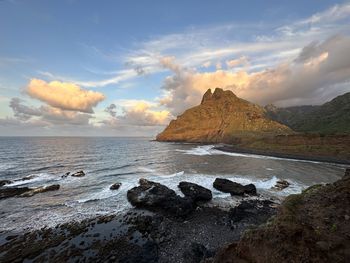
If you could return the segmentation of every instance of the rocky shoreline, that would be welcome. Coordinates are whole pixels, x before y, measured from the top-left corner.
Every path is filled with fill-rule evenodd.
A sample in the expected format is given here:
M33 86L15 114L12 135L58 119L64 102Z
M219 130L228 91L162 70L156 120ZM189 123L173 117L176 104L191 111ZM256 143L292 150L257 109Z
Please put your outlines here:
M252 185L245 186L223 179L217 179L214 183L215 188L230 193L235 199L240 200L222 209L208 203L212 198L211 191L199 185L188 182L180 182L179 187L185 196L180 196L164 185L144 179L140 179L140 185L128 190L128 199L135 208L123 214L117 214L106 216L100 216L80 222L71 222L51 228L47 228L25 233L0 233L0 262L54 262L177 262L199 262L207 258L213 257L219 248L234 241L238 241L241 235L247 228L263 223L275 214L277 205L272 201L256 196L256 188Z
M178 186L184 195L177 195L175 191L162 184L140 178L139 185L130 189L127 194L128 201L135 207L124 213L96 217L79 222L71 222L51 228L46 228L24 233L0 233L0 262L127 262L132 263L141 262L181 262L188 263L211 262L329 262L330 258L335 262L344 262L350 252L350 230L348 223L350 219L350 170L347 169L344 178L332 184L313 186L298 195L291 195L280 205L259 195L253 185L242 185L226 179L218 178L212 183L215 189L231 194L224 208L209 202L212 198L211 191L199 185L183 181ZM275 187L277 191L289 186L287 181L279 181Z

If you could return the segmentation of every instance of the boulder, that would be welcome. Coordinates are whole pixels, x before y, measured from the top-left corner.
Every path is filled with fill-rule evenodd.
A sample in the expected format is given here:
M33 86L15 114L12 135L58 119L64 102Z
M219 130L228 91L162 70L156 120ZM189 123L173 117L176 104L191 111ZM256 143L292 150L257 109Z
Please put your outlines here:
M278 180L273 188L273 189L281 191L282 190L288 187L291 184L288 181L284 180Z
M253 184L247 184L249 185L244 185L244 190L246 194L251 195L257 195L257 191L255 185Z
M196 202L199 201L210 201L212 198L212 194L210 190L199 185L193 183L187 182L180 182L178 186L183 194L187 197L192 199L192 200Z
M238 183L227 180L229 179L216 178L213 184L213 187L218 190L222 192L229 193L232 195L244 195L245 191L245 190L244 186Z
M82 170L77 172L76 172L72 174L71 175L71 176L76 177L81 177L85 176L84 170L83 172Z
M120 183L115 183L110 186L110 190L118 190L122 184Z
M42 193L45 192L58 190L60 187L61 186L57 184L53 184L55 185L52 185L40 187L35 188L25 192L19 195L19 197L30 197L38 193Z
M142 178L138 181L140 185L131 189L127 193L127 198L130 203L135 207L164 212L164 213L180 217L185 216L192 212L194 208L193 201L188 198L183 198L178 195L174 191L163 185L159 183L153 182Z
M0 187L6 185L6 184L10 184L13 182L9 180L0 180Z
M8 198L20 195L26 192L31 190L31 188L25 187L8 187L4 188L1 188L0 191L0 199Z

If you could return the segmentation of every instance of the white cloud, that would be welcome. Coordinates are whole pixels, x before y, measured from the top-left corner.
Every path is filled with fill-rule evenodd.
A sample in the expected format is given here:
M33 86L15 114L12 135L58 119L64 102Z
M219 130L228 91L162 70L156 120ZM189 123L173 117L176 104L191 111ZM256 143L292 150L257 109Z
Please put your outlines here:
M78 86L76 84L56 81L48 82L38 79L32 79L28 85L26 89L27 94L34 98L42 101L53 107L59 108L63 110L67 110L78 111L89 113L93 113L93 108L106 97L101 93L82 89Z

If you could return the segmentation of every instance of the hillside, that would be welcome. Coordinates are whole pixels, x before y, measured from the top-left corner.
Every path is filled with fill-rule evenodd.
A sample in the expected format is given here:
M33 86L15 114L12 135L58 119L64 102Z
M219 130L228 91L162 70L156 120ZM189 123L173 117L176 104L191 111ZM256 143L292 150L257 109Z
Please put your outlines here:
M187 110L175 120L172 120L166 129L156 137L158 141L176 141L199 142L234 142L243 137L257 138L268 135L289 134L294 133L291 129L284 125L270 119L266 115L266 110L259 106L239 98L232 92L228 90L225 91L217 87L213 94L210 89L203 96L201 104Z
M347 93L335 98L331 101L319 106L300 106L284 108L278 108L272 105L265 106L265 109L269 118L284 124L292 128L293 130L301 132L308 132L328 134L350 133L350 92Z

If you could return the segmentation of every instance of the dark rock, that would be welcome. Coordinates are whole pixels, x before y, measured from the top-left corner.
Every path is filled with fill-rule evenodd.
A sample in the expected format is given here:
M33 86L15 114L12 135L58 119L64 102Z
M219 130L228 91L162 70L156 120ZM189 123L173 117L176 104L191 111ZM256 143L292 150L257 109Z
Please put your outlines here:
M25 192L19 195L21 197L30 197L38 193L42 193L45 192L58 190L60 187L60 185L56 184L54 185L52 185L40 187L35 188Z
M282 190L288 187L291 184L288 181L284 180L279 180L275 183L277 184L273 187L273 189L281 191Z
M211 252L207 250L207 249L204 245L197 243L192 243L187 251L184 252L183 257L183 262L186 263L199 263L206 259L207 258L211 257L215 254Z
M121 259L119 262L122 263L154 263L158 262L159 257L158 246L155 242L148 241L142 246L141 250L126 257Z
M110 190L118 190L122 184L120 183L115 183L110 186Z
M185 216L192 212L194 208L192 199L187 198L183 198L177 195L174 191L163 185L158 183L149 181L145 179L141 178L139 182L140 186L128 190L127 194L127 198L130 203L135 206L139 208L144 208L152 210L156 210L164 212L176 216Z
M200 201L210 201L212 198L212 194L210 190L199 185L193 183L187 182L180 182L178 186L183 194L187 197L188 197L194 200L195 202Z
M61 178L65 178L69 176L70 174L70 172L69 172L65 173L65 174L61 176Z
M72 174L71 175L71 176L76 177L81 177L85 176L84 170L83 172L82 170L77 172L76 172Z
M25 187L9 187L1 189L0 190L0 199L2 199L17 196L22 194L26 192L31 190L31 188Z
M257 192L256 188L254 184L247 184L249 185L245 185L244 188L246 194L252 195L256 195L257 193Z
M227 180L229 179L216 178L213 184L213 187L218 190L226 193L230 193L232 195L244 195L245 191L245 190L244 186L238 183Z
M4 186L4 185L12 183L12 181L8 180L0 180L0 186Z

